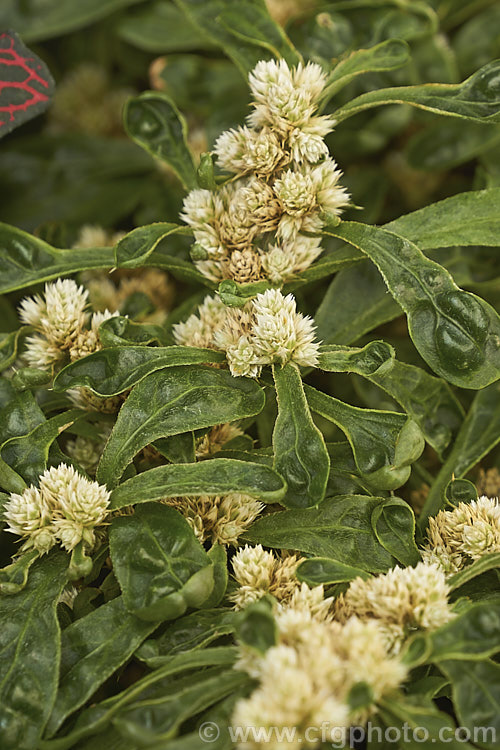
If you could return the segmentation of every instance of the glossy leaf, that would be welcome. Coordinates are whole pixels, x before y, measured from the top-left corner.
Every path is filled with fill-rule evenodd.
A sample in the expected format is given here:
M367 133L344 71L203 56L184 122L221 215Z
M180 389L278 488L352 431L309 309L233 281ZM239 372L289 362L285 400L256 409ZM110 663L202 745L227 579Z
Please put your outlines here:
M95 394L103 396L113 396L128 390L153 372L174 366L202 364L208 362L223 362L225 358L224 354L213 350L179 346L159 347L131 346L121 346L103 349L68 365L57 374L53 386L56 391L62 391L79 386L90 388Z
M483 300L459 289L448 272L441 266L425 257L412 242L380 228L344 221L339 227L330 229L328 233L346 240L363 251L377 266L394 298L407 314L410 335L419 353L438 375L458 386L479 389L484 387L500 377L500 318L494 309Z
M188 523L178 511L169 506L155 503L137 506L133 516L119 516L112 520L110 531L110 548L114 569L123 593L124 604L131 613L146 621L154 621L174 619L182 615L188 607L199 608L209 596L214 586L213 564Z
M426 441L441 455L456 435L464 417L464 410L446 382L431 375L421 368L401 362L395 361L391 369L383 372L377 372L368 376L369 380L379 386L393 397L415 421L419 426Z
M278 414L273 431L274 467L284 478L287 484L287 492L281 503L287 507L292 508L307 507L317 505L324 499L329 472L330 462L322 434L313 423L305 395L299 370L294 364L287 364L282 367L272 366L278 406Z
M113 252L111 248L102 248L86 249L84 253L79 253L72 250L61 250L52 247L45 242L21 230L6 224L0 224L0 244L2 248L2 254L0 258L0 294L25 287L38 282L50 280L73 273L80 270L99 268L111 268L114 264Z
M321 99L325 102L332 98L338 91L358 76L366 73L391 70L401 67L409 62L410 58L409 48L406 42L400 39L390 39L367 49L358 49L337 63L328 77Z
M478 392L474 399L448 456L431 488L420 516L420 523L424 525L428 517L436 514L443 507L445 489L452 478L461 478L485 455L500 441L500 434L498 428L498 421L500 417L500 383L495 383Z
M360 576L365 579L370 577L365 570L340 562L335 559L323 557L312 557L305 560L298 566L296 574L299 581L304 581L311 587L323 584L327 585L338 583L348 582Z
M365 377L377 375L381 376L391 370L394 364L395 353L392 346L382 341L373 341L361 348L330 344L320 346L318 367L323 370L331 372L347 372L356 373Z
M422 250L459 245L463 246L474 245L499 246L500 220L498 206L500 199L500 187L485 190L473 191L458 194L432 204L411 213L404 215L385 225L384 229L395 233L412 241Z
M128 464L141 449L156 439L214 425L221 424L257 414L264 407L264 393L254 380L246 378L233 378L227 371L206 367L193 366L189 367L177 367L153 373L142 380L130 394L121 409L114 427L103 453L97 471L97 480L112 487L118 484L119 479Z
M165 329L161 326L153 324L141 323L137 323L125 316L116 315L102 322L99 327L99 336L100 342L104 348L113 347L135 345L148 346L152 344L164 344L166 337Z
M461 726L466 727L475 737L475 744L481 748L488 750L496 750L498 743L497 739L500 731L500 665L488 660L475 662L456 661L451 660L440 662L439 669L451 680L454 707ZM483 732L474 734L475 728L484 728Z
M389 499L382 505L375 507L372 514L372 524L375 535L382 545L401 563L405 566L412 566L420 562L420 555L415 543L415 519L411 507L404 500L394 497Z
M29 571L34 562L39 558L38 550L32 549L24 553L21 553L12 563L0 569L0 595L7 594L5 595L16 594L23 590L27 583ZM3 507L3 501L8 499L9 495L5 495L0 501Z
M7 334L0 334L0 372L8 368L13 364L17 357L20 344L23 339L31 329L27 326L21 326L20 328Z
M195 463L175 464L157 467L141 473L124 482L112 491L109 505L115 509L139 503L171 497L207 495L212 496L239 493L247 494L269 503L280 502L286 491L286 485L281 476L267 466L225 458L216 458Z
M157 623L144 622L128 612L124 605L122 597L117 597L71 624L63 631L59 688L54 706L47 728L48 737L54 734L65 719L80 707L108 677L127 661L140 644L156 627Z
M383 498L351 495L325 499L318 508L288 510L266 515L255 521L242 537L244 541L280 549L293 549L317 556L331 557L340 562L349 565L355 560L359 567L368 572L384 572L392 565L393 557L378 541L373 531L371 520L373 510L386 502Z
M0 596L0 620L2 624L0 631L0 720L3 750L34 750L49 716L56 693L60 653L60 632L56 612L56 605L66 581L68 558L66 554L53 552L34 563L30 571L28 583L21 592L10 596Z
M172 100L163 92L147 91L127 101L124 111L124 125L128 136L153 156L166 162L173 170L188 191L197 187L196 170L192 155L187 144L187 128L185 120ZM133 251L126 246L131 245L137 253L137 245L143 245L146 232L142 226L137 231L134 240L130 239L123 250L126 258ZM178 227L166 224L165 236Z
M54 81L46 64L31 50L25 46L18 35L12 31L2 31L0 35L0 88L1 92L0 113L0 138L10 132L15 128L46 110L49 105L54 89Z
M500 90L498 82L498 72L500 68L500 61L494 61L487 64L460 84L428 84L381 89L363 94L353 99L335 112L334 117L339 123L355 114L374 107L394 103L406 104L439 114L467 119L485 123L500 123Z
M137 228L125 235L118 243L115 248L115 258L117 266L131 268L140 267L144 262L154 251L161 242L170 235L181 233L183 234L190 233L187 227L171 223L157 223Z
M240 0L237 5L228 0L175 0L177 5L185 12L188 20L205 35L209 41L221 47L224 51L236 64L245 76L254 68L258 61L273 56L278 58L282 57L290 64L297 64L301 59L299 54L292 45L282 28L271 19L264 0Z
M50 447L59 434L73 424L77 418L81 418L82 414L80 410L68 410L40 424L25 436L12 438L2 444L0 448L0 457L29 484L37 484L39 477L46 469Z
M306 385L305 393L311 409L337 425L346 435L351 445L358 470L376 487L378 482L386 489L395 489L405 483L410 473L410 465L421 455L424 445L423 438L417 424L405 415L394 412L363 409L346 404L311 387Z

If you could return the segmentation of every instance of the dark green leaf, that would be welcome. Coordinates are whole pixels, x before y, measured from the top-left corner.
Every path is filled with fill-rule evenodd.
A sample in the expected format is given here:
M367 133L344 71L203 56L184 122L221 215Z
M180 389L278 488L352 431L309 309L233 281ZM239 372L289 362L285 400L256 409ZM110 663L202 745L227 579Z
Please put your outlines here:
M171 4L161 0L151 3L144 3L137 13L125 15L119 18L116 28L119 36L130 44L144 51L165 54L179 51L184 52L201 50L208 46L204 35L197 31L180 10Z
M451 660L439 663L439 669L451 680L454 707L461 725L470 731L476 745L487 750L497 750L500 727L500 665L487 660L477 662L455 661Z
M171 463L195 463L195 439L193 431L165 438L161 438L153 442L154 448Z
M395 489L405 483L410 473L410 465L421 455L424 445L423 438L417 424L405 415L394 412L363 409L346 404L309 386L305 386L305 393L311 409L337 425L346 435L351 445L358 470L367 478L375 488L378 484L385 489Z
M328 101L342 88L358 76L370 72L392 70L403 66L410 61L410 52L407 43L400 39L390 39L367 49L360 49L350 53L335 66L329 76L322 94L322 102Z
M197 187L196 170L192 155L187 144L187 128L185 120L172 100L163 92L146 91L137 97L130 98L124 108L124 124L127 134L139 145L155 157L169 164L181 181L186 189L190 190ZM123 249L125 256L130 256L133 247L134 255L138 253L138 247L144 246L144 228L139 228L131 249ZM164 225L166 229L164 236L178 228L174 225Z
M330 557L348 565L354 561L364 570L371 572L384 572L392 565L393 559L391 555L379 542L374 534L371 522L372 512L377 506L385 504L386 500L382 498L351 495L325 499L318 508L313 508L288 510L266 515L257 520L241 538L253 544L259 544L280 549L292 549L315 555Z
M498 80L500 61L493 61L486 65L460 84L428 84L382 89L362 94L334 112L336 121L340 122L353 115L373 107L394 103L407 104L439 114L463 118L485 123L493 123L500 122L500 90Z
M48 737L55 733L66 717L78 709L96 690L111 675L129 658L143 640L154 630L157 625L143 621L127 612L121 596L101 606L86 616L76 621L63 631L59 688L54 707L47 728Z
M461 119L451 119L437 123L433 126L426 128L412 137L407 145L406 154L409 165L415 169L432 171L451 168L471 160L496 145L500 140L500 129L495 125L485 125L474 122L465 122Z
M27 326L22 326L18 329L10 333L0 335L0 372L6 369L12 365L18 356L19 345L22 340L31 329Z
M22 591L11 596L0 596L0 659L1 667L0 696L0 720L3 750L33 750L37 745L50 713L56 693L60 653L60 633L56 613L56 605L66 580L68 556L61 552L53 552L34 563L31 569L28 582Z
M215 458L195 463L160 466L141 473L124 482L113 490L110 500L111 507L115 509L139 503L171 497L208 495L213 496L234 493L248 494L269 503L280 502L286 491L286 486L281 476L265 465L225 458Z
M321 584L330 584L348 582L358 577L367 578L371 577L363 569L354 567L350 565L342 563L335 559L323 557L312 557L304 561L298 566L296 574L298 579L305 582L312 587Z
M438 375L458 386L479 389L484 387L500 377L500 347L496 344L500 337L500 319L494 309L483 300L459 289L448 272L440 265L426 258L412 242L380 228L344 221L339 227L330 229L328 233L346 240L366 253L377 266L394 298L407 314L410 335L420 354Z
M38 550L32 549L27 552L19 556L10 564L0 569L0 594L16 594L24 589L28 579L29 570L35 561L39 558ZM9 497L5 495L5 501Z
M478 499L478 492L476 486L468 480L462 479L457 479L455 480L451 480L445 489L445 496L447 504L454 506L458 506L458 503L465 502L469 503Z
M114 571L121 586L125 606L133 614L146 621L154 621L174 619L182 615L188 607L200 607L211 593L214 585L213 564L188 523L178 511L166 505L153 503L138 506L133 516L119 516L113 519L110 530L110 548Z
M485 555L449 578L447 583L452 591L457 589L477 577L490 570L500 568L500 553L491 553Z
M236 636L238 641L256 652L256 656L264 654L269 648L276 645L278 638L278 632L276 623L273 616L272 605L271 601L265 599L261 599L250 604L239 613L237 621Z
M287 493L280 503L290 508L307 507L317 505L323 500L329 475L330 462L322 434L313 423L305 396L300 373L296 365L287 364L282 367L274 365L273 371L278 407L278 414L273 433L274 467L284 478L287 484Z
M97 472L98 481L112 487L116 485L127 465L142 448L159 438L233 421L259 413L264 405L264 393L254 380L246 378L233 378L229 372L208 367L192 366L188 367L176 367L153 373L140 382L133 390L123 405L102 456Z
M106 348L74 362L62 369L55 378L53 386L56 391L62 391L79 386L89 387L95 394L103 396L113 396L127 390L155 371L173 366L199 364L209 362L222 362L225 358L224 354L215 350L178 346L162 347L122 346Z
M164 328L158 325L137 323L124 316L114 316L102 322L99 328L99 339L104 348L112 347L136 345L147 346L155 343L164 344L166 339L166 333Z
M221 544L214 544L208 552L208 556L213 566L213 575L214 585L212 591L208 597L203 603L203 608L210 609L218 606L221 602L225 595L228 583L228 569L227 550L225 546Z
M132 268L142 266L144 262L154 251L161 242L170 235L180 233L185 234L190 232L187 227L171 223L158 223L136 228L124 236L118 243L115 248L115 258L117 266Z
M361 348L330 344L320 346L318 367L323 370L331 372L352 372L367 377L377 375L382 376L391 370L394 364L395 353L392 346L382 341L373 341Z
M449 454L437 477L432 486L420 516L420 523L424 525L428 517L436 514L443 507L445 489L452 478L461 478L486 454L500 441L500 433L498 429L498 421L500 417L500 383L495 383L477 393Z
M401 563L405 566L412 566L419 562L420 556L414 540L415 532L415 518L411 508L404 500L394 497L387 500L385 504L375 507L372 514L372 524L375 535L381 544Z

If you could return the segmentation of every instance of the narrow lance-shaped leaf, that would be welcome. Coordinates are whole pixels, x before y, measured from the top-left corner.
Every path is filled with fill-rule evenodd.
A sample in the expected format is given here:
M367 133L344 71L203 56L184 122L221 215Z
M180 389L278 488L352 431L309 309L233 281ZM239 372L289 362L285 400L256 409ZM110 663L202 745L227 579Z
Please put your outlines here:
M137 143L152 155L168 163L182 182L185 188L189 190L197 187L196 170L192 155L187 144L187 126L184 118L170 98L163 92L146 91L137 97L130 98L124 108L124 123L127 134Z
M52 552L32 565L26 587L14 596L0 596L0 673L0 721L3 750L33 750L37 745L52 708L57 687L60 653L60 632L56 612L56 605L66 580L68 556L61 552Z
M429 516L435 515L443 506L445 499L445 489L452 478L458 479L462 477L485 455L500 441L500 432L498 428L500 417L500 383L497 382L478 392L474 399L448 456L431 488L420 516L420 522L424 526Z
M334 115L337 122L341 122L355 114L374 107L394 103L408 104L415 107L443 115L458 117L485 123L500 123L500 89L499 80L500 61L496 60L488 63L461 84L428 84L382 89L362 94L335 111Z
M140 620L126 610L122 597L117 597L71 624L63 631L59 688L54 706L47 728L48 737L53 735L66 718L79 708L97 689L112 674L128 659L140 644L156 627L158 623L150 623Z
M0 372L11 366L18 356L18 351L20 343L25 336L32 330L29 326L23 326L8 334L0 334Z
M326 233L346 240L363 251L375 263L392 295L407 315L410 335L419 353L436 373L455 385L476 389L484 387L500 377L500 318L494 309L483 300L458 288L448 272L441 266L425 257L413 242L379 228L352 222L342 222L340 226L328 229Z
M143 265L144 262L164 239L173 234L191 234L188 227L171 223L157 223L136 228L124 236L118 243L115 248L115 258L117 266L132 268Z
M286 510L263 516L255 522L242 536L242 540L255 544L260 544L274 548L298 550L312 555L329 557L347 565L355 561L361 569L371 572L384 572L393 565L394 559L377 538L372 527L372 512L378 506L385 503L385 499L360 495L328 497L316 508Z
M270 16L264 0L241 0L236 4L230 0L175 0L177 5L185 12L189 20L206 35L208 39L218 45L236 64L245 76L253 69L259 60L270 57L283 58L291 65L300 62L301 56L293 46L280 25L275 22Z
M0 89L1 93L0 110L0 137L4 136L15 128L43 112L49 105L54 89L54 81L45 63L32 51L25 46L17 34L11 31L4 31L0 36Z
M294 363L281 367L274 365L273 371L278 407L278 414L273 433L274 467L285 479L288 486L286 495L281 502L287 507L305 507L317 505L323 500L329 475L330 462L322 434L313 423L304 393L300 372Z
M135 387L123 405L102 456L97 471L97 480L112 487L117 484L126 466L141 449L158 438L253 416L262 410L265 400L264 393L254 380L246 378L233 378L229 372L208 367L192 366L171 368L150 374Z
M59 372L54 381L53 387L57 392L80 386L89 388L98 395L106 397L116 395L127 390L155 371L173 366L201 364L211 362L223 362L225 358L224 354L213 350L179 346L161 347L122 346L103 349L68 365Z
M123 593L124 603L128 610L141 619L148 621L171 620L183 615L188 607L200 608L211 593L214 585L214 567L210 558L196 537L192 528L183 516L172 507L158 503L149 503L137 507L133 516L119 516L113 519L110 530L110 551L114 570Z
M115 509L148 501L171 497L208 495L212 496L239 493L247 494L269 503L280 502L286 491L286 485L282 477L270 468L261 464L224 458L216 458L195 463L177 464L157 467L141 473L124 482L112 491L110 499L110 507Z
M323 370L331 372L351 372L367 377L375 375L382 375L391 370L394 365L395 352L392 346L382 341L374 341L361 348L330 344L320 346L318 367Z
M329 585L337 583L348 582L358 577L367 578L371 576L362 569L343 563L331 558L323 557L312 557L303 561L298 567L296 573L298 580L305 582L311 587L323 584Z
M406 482L411 471L410 466L421 454L424 446L424 440L416 423L405 415L394 412L363 409L346 404L309 386L305 386L305 393L311 409L337 425L346 435L352 448L357 466L362 475L366 475L373 487L381 486L385 489L395 489Z
M338 91L358 76L366 73L398 69L410 61L410 51L407 43L400 39L390 39L367 49L360 49L352 52L335 66L327 79L321 98L323 104L333 97Z
M500 569L500 552L498 553L489 553L476 560L471 564L449 578L447 583L452 591L456 590L465 584L484 573L494 569Z

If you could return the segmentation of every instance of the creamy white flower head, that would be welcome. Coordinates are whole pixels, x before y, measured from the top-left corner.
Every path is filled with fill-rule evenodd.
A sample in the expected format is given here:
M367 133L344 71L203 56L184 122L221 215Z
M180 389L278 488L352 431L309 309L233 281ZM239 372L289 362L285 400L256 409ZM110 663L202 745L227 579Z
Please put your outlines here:
M283 207L284 212L296 216L301 216L306 213L311 212L316 207L316 185L310 174L292 170L287 170L282 174L281 178L276 180L274 184L274 190Z
M71 279L59 279L54 283L48 283L45 287L45 300L39 296L25 299L20 304L20 317L23 322L32 325L52 343L62 345L66 344L83 327L86 317L85 313L88 297L88 291Z
M70 357L72 361L79 359L100 350L102 346L99 336L99 326L106 320L119 315L118 311L112 313L106 309L105 311L93 313L90 323L90 329L82 329L75 337L69 350Z
M206 296L203 302L198 308L197 314L192 314L185 322L177 324L173 326L173 333L176 343L181 345L198 347L203 348L216 348L214 344L214 334L224 326L228 308L223 303L219 297Z
M38 488L31 486L21 494L12 493L4 507L4 517L7 523L6 531L18 535L25 540L22 551L33 548L43 554L49 551L56 542L54 531L50 524L51 519L50 506Z
M211 497L205 496L168 499L165 502L179 510L189 523L198 539L204 543L208 538L213 544L236 545L239 536L247 529L264 507L263 504L246 495L234 493L229 495Z
M269 590L275 565L275 559L271 552L265 551L261 545L257 545L253 547L249 545L245 545L245 547L239 549L232 559L233 575L240 586L247 585L257 589Z
M98 443L86 437L78 435L73 440L68 440L65 446L65 450L66 454L81 466L89 474L94 474L101 456L103 448L102 442Z
M285 154L275 133L270 128L263 128L259 131L251 130L246 126L226 131L217 139L214 148L220 166L228 172L241 175L251 172L264 175L271 174L285 158Z
M401 568L397 566L385 574L365 580L361 578L354 579L345 593L336 602L338 619L345 619L353 615L363 619L377 619L384 626L389 626L388 637L390 632L395 638L391 648L397 653L404 639L417 630L433 630L450 621L454 616L448 601L449 590L443 570L436 564L418 563L415 567Z
M181 213L181 217L185 222L191 226L198 226L207 223L211 223L217 216L220 211L220 206L214 202L214 195L211 191L204 189L194 189L185 197L183 205L183 213Z
M42 369L45 369L59 362L63 358L64 354L58 346L50 342L42 335L35 334L27 337L25 349L23 356L29 366Z
M254 99L254 110L248 118L251 125L258 127L267 125L273 127L282 134L287 134L295 127L302 127L316 120L316 129L323 129L323 136L331 130L332 122L330 117L314 117L319 98L326 82L326 77L319 65L314 63L300 64L291 70L284 60L276 61L259 61L249 76L249 83Z
M328 148L322 136L317 134L307 133L296 127L291 133L288 140L291 156L293 161L300 165L305 162L315 164L325 158L328 154Z
M337 216L349 203L350 197L346 189L339 185L339 181L342 173L337 167L336 162L329 158L312 168L311 173L311 178L315 186L316 198L317 203L323 211Z
M296 592L301 589L301 585L296 576L296 570L302 559L293 554L283 557L276 557L270 552L264 551L261 545L251 547L247 546L239 549L232 561L233 567L233 574L240 587L230 596L238 610L261 598L266 594L270 594L284 604L288 603ZM319 592L311 593L307 586L308 591L302 590L295 604L309 610L322 608L318 601Z

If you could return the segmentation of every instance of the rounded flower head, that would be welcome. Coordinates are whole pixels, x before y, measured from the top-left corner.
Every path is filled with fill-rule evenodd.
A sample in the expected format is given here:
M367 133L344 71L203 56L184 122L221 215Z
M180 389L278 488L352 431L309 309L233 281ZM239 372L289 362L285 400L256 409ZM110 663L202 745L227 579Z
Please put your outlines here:
M177 324L173 326L173 333L176 343L181 345L205 348L216 348L213 340L215 332L221 328L224 324L228 309L218 297L207 296L198 309L198 314L192 314L185 322Z
M275 171L281 162L286 158L277 136L270 128L263 128L259 131L250 130L246 126L224 132L216 141L214 148L220 166L228 172L241 175L251 172L263 175L268 175Z
M22 301L20 307L20 317L23 322L33 326L51 343L62 345L76 335L85 322L85 309L87 305L88 292L71 279L59 279L54 283L48 283L45 287L45 300L38 295L32 298L27 298Z
M22 550L33 548L37 550L42 554L48 552L56 542L54 531L50 525L51 516L49 504L38 488L31 486L21 494L11 494L4 507L4 517L7 522L6 531L17 535L25 539Z
M235 545L239 537L250 525L262 510L264 505L248 496L234 493L229 495L211 497L205 496L168 499L166 503L176 508L188 521L198 539L202 542L210 539L212 544Z
M274 190L283 207L284 212L291 215L300 216L314 209L316 201L316 194L315 185L312 178L309 174L288 170L274 184Z

